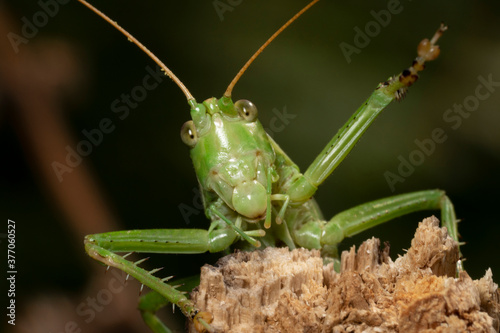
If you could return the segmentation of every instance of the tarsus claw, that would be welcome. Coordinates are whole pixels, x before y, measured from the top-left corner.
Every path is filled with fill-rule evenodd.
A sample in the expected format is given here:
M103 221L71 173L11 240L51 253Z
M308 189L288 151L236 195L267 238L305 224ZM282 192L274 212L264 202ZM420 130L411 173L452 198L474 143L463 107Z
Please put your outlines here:
M201 333L207 332L211 332L211 333L215 332L213 328L210 326L210 322L211 324L213 320L213 316L211 313L204 311L200 311L202 312L197 313L194 318L194 325L196 330Z

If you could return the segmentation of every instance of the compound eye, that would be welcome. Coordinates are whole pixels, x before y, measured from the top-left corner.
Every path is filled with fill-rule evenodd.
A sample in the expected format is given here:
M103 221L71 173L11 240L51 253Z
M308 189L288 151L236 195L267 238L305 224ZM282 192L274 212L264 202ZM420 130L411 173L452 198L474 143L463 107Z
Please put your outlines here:
M258 113L256 106L251 102L247 100L238 100L234 105L236 109L240 115L243 119L249 122L255 121L257 119Z
M198 138L196 130L194 124L192 120L185 122L182 127L180 132L182 141L188 146L193 148L196 144L198 140Z

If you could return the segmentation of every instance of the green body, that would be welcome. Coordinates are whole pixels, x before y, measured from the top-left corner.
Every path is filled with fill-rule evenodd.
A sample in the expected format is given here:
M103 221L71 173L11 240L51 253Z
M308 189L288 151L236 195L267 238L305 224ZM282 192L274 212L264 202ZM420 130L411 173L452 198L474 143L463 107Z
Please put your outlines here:
M211 222L208 230L196 229L166 229L122 231L86 236L86 249L90 256L106 264L123 270L154 290L143 298L140 307L146 322L156 332L170 332L153 313L168 303L177 304L188 318L195 320L198 312L194 305L178 290L137 265L116 254L120 252L179 253L186 254L223 251L238 241L239 247L247 250L272 246L304 247L310 249L320 249L326 261L333 260L338 263L337 245L345 238L356 234L399 216L422 210L440 210L442 222L454 239L458 238L455 213L451 202L442 190L429 190L390 197L357 206L338 214L326 222L313 196L317 188L342 161L375 118L395 97L390 95L395 88L381 85L376 90L339 131L303 174L291 160L264 130L257 118L245 119L227 96L220 99L211 98L200 104L192 101L192 119L183 128L181 135L186 140L186 132L191 134L185 142L191 147L190 153L203 196L206 215Z
M198 104L191 96L187 101L191 107L191 119L181 128L181 138L190 148L190 154L200 186L206 215L210 223L207 229L167 229L120 231L91 235L85 237L85 249L90 256L107 265L119 268L153 290L142 298L139 307L146 322L154 332L171 332L155 315L155 311L169 303L177 305L185 315L197 325L199 331L215 331L210 324L210 314L199 310L180 290L167 283L168 278L160 278L154 275L159 270L148 271L138 266L142 261L133 263L116 253L133 252L166 253L182 253L186 254L224 251L234 245L247 250L272 246L304 247L310 249L320 249L325 259L338 262L337 246L343 239L399 216L421 210L440 210L442 223L454 239L458 240L457 223L452 203L442 190L429 190L394 196L359 205L325 220L313 197L318 187L339 165L384 108L395 99L400 99L408 88L418 77L416 73L424 68L423 62L435 59L439 53L435 43L446 27L442 26L431 41L425 40L419 45L418 56L410 68L380 84L326 146L313 162L303 173L264 130L257 117L257 108L250 102L241 100L233 104L230 97L212 98Z

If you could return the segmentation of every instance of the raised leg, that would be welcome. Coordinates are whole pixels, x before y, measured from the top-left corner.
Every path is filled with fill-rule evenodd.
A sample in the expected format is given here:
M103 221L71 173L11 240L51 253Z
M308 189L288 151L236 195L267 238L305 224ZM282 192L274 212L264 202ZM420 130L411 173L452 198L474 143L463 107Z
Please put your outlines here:
M332 139L305 172L303 176L290 186L286 193L290 195L291 201L304 201L310 198L314 194L318 187L346 157L367 129L381 112L386 107L394 100L399 100L404 97L406 91L418 78L418 72L424 69L424 62L434 60L439 54L439 46L435 44L446 28L443 24L431 40L425 39L418 45L418 56L414 61L412 66L402 72L398 75L390 78L385 82L381 83L368 99L358 109Z

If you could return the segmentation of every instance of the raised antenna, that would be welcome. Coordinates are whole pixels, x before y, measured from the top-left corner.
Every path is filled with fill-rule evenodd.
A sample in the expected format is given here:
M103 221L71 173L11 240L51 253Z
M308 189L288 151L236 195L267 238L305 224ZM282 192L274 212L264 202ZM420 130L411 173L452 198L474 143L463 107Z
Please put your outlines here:
M306 6L296 14L289 20L278 30L260 47L246 63L240 70L231 82L224 93L224 97L231 97L232 90L239 79L247 69L250 65L262 52L278 35L300 16L317 2L320 0L313 0Z
M133 36L123 28L110 18L85 0L77 0L81 3L87 7L102 18L109 23L127 37L129 41L130 41L140 48L144 52L155 62L161 67L163 72L174 81L182 91L190 104L196 100L194 98L189 91L185 86L165 64L159 59L155 55Z

